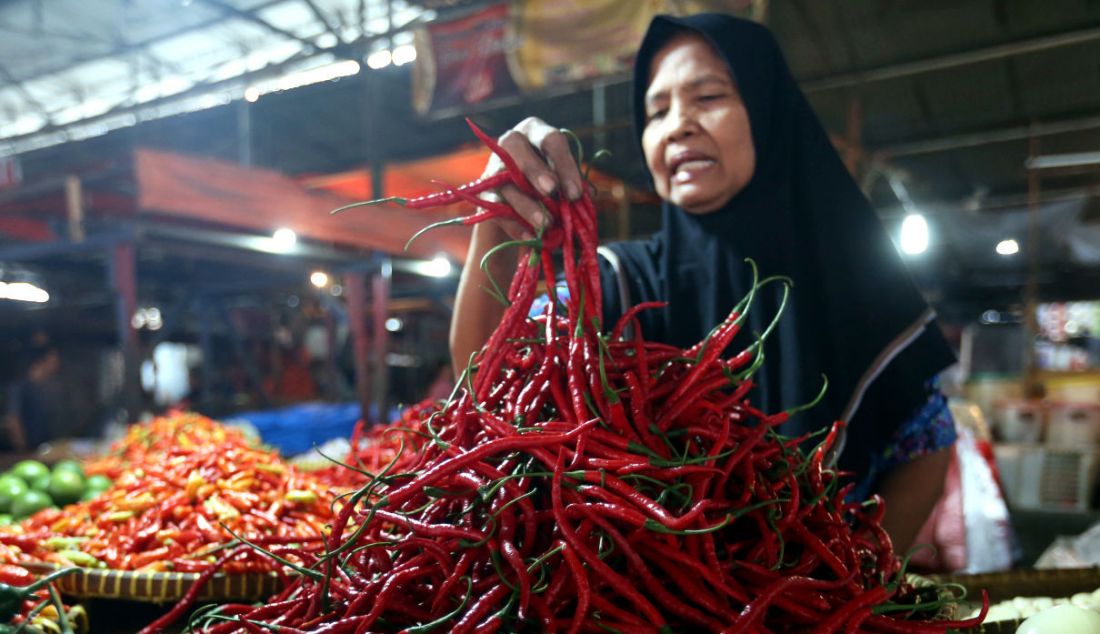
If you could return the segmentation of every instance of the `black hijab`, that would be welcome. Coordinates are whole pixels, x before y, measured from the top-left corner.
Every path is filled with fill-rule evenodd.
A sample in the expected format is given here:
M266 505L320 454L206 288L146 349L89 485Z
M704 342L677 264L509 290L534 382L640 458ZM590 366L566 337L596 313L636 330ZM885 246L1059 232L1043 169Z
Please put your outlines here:
M926 382L955 359L934 322L934 314L918 292L873 209L847 171L790 72L772 33L758 24L718 13L681 17L659 16L652 22L639 51L634 72L634 118L639 139L645 123L644 97L654 56L667 41L686 30L702 35L728 64L749 115L756 156L755 172L748 185L720 210L697 216L665 202L662 231L649 240L610 245L627 285L628 302L668 301L668 309L644 313L641 323L644 338L686 347L702 339L751 288L751 270L744 259L754 259L763 275L787 275L795 281L788 304L765 349L765 359L752 400L772 413L812 401L826 374L830 385L822 404L792 418L782 430L791 435L821 428L845 416L850 426L840 466L865 475L872 457L928 397ZM752 332L762 332L779 308L781 286L772 284L758 293L742 336L730 350L734 351L752 342ZM621 293L605 292L605 319L610 323L624 309ZM604 289L618 288L616 272L605 266Z

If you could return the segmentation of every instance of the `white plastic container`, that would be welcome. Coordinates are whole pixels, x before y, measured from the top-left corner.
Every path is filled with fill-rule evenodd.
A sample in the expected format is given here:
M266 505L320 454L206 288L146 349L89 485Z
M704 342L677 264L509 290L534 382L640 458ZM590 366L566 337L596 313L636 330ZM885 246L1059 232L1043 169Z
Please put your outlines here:
M1040 401L1030 400L1005 400L997 403L994 409L994 433L997 440L1010 443L1034 443L1039 441L1042 435L1043 425L1043 406Z
M1100 439L1100 405L1093 403L1073 402L1049 403L1047 410L1048 420L1046 441L1048 445L1059 447L1071 447L1084 449L1096 445Z
M1026 509L1044 509L1068 511L1079 511L1089 509L1096 480L1097 468L1100 464L1100 455L1092 447L1080 448L1066 448L1029 444L996 444L993 449L1007 500L1011 507Z

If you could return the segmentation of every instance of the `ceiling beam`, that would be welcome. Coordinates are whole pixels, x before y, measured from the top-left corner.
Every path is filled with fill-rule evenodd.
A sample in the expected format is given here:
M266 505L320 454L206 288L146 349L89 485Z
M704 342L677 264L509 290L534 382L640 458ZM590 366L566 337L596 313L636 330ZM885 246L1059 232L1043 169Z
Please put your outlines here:
M71 33L55 30L30 30L16 27L4 22L0 22L0 31L31 38L42 38L60 40L84 46L88 46L89 40L96 40L104 44L108 44L108 41L95 35L86 33Z
M84 254L94 252L98 252L110 246L132 239L132 231L117 231L91 237L81 242L74 242L63 240L44 242L11 244L0 247L0 261L20 262Z
M1028 158L1024 165L1029 169L1057 169L1100 166L1100 151L1092 151L1050 155L1044 155Z
M182 92L154 99L137 104L115 107L106 112L61 126L52 124L33 132L4 138L0 138L0 149L6 144L15 143L45 134L61 131L72 126L93 123L122 114L135 113L143 109L159 107L194 95L229 87L234 87L253 82L259 78L265 78L276 75L313 56L313 54L300 51L281 62L270 64L254 72L214 81L203 81L197 82Z
M62 72L74 66L98 61L130 53L176 37L217 25L225 19L221 15L207 20L202 20L158 35L133 42L126 46L113 48L94 55L83 54L74 56L51 68L36 69L36 77L41 78ZM252 9L256 11L286 1L284 0L267 0Z
M118 106L100 114L63 125L49 125L33 132L4 138L0 138L0 156L6 155L4 145L14 144L43 135L59 132L70 127L98 122L119 115L137 112L147 108L154 108L174 102L184 98L210 91L231 87L235 88L268 77L275 76L300 62L315 57L316 53L304 51L299 52L280 62L269 64L255 71L219 80L197 82L184 91L138 104ZM318 52L331 52L335 54L337 50L366 50L372 42L391 37L396 34L417 27L425 22L419 18L415 18L388 31L358 38L353 42L343 46L327 47L315 47ZM13 153L8 149L6 153Z
M905 77L962 66L997 60L1013 56L1028 54L1065 46L1078 45L1100 40L1100 26L1028 39L957 53L886 66L819 78L807 78L800 81L800 85L805 93L809 94L850 87L868 83Z
M23 83L19 80L2 64L0 64L0 78L6 83L12 86L23 98L48 124L52 122L51 116L43 104L36 98L30 92Z
M313 0L302 0L318 20L325 26L326 30L334 36L338 43L344 44L345 42L335 25L330 21L328 17Z
M363 256L361 252L342 250L306 243L300 241L285 252L274 252L270 250L270 237L248 233L153 223L145 223L138 225L139 236L148 238L209 245L255 253L262 258L274 258L282 260L296 260L300 262L321 262L344 263L359 261Z
M273 275L296 276L301 281L307 281L309 271L322 265L316 261L297 257L284 257L274 254L259 252L223 243L209 243L181 240L166 236L152 236L138 245L142 252L154 251L170 256L174 262L181 263L186 260L230 265L235 273L247 269L252 277L258 271ZM228 283L227 276L211 281Z
M1070 133L1100 128L1100 115L1058 121L1044 122L1027 125L1018 125L998 129L956 133L939 137L883 145L873 148L875 154L890 158L944 152L965 148L998 143L1025 140L1033 136L1047 136Z
M220 0L199 0L204 4L214 8L226 14L258 25L271 32L297 42L308 48L308 52L316 52L324 48L309 38L302 37L293 32L277 26L259 16L255 10L246 10L235 7Z

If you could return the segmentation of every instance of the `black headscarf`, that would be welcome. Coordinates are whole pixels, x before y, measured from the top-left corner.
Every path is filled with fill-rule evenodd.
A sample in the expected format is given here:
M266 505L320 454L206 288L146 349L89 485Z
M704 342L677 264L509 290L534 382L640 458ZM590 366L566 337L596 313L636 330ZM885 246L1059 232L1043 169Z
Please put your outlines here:
M861 475L867 472L871 458L928 397L926 382L955 359L933 321L934 315L919 293L873 209L847 171L790 72L772 33L758 24L718 13L685 17L657 16L644 38L634 69L634 118L639 139L645 123L644 97L654 56L673 36L686 30L701 34L727 63L749 115L756 159L755 171L748 185L721 209L697 216L665 202L663 230L649 240L610 245L628 282L629 302L668 301L667 310L644 313L641 323L644 338L687 347L700 340L727 315L752 284L748 257L757 262L762 276L787 275L795 281L788 305L765 349L765 359L752 400L771 413L812 401L826 374L830 386L821 404L794 417L783 429L791 435L821 428L845 416L850 425L840 465ZM762 332L779 308L781 286L772 284L758 293L744 332L731 351L752 343L752 332ZM604 267L605 320L613 320L623 309L614 272Z

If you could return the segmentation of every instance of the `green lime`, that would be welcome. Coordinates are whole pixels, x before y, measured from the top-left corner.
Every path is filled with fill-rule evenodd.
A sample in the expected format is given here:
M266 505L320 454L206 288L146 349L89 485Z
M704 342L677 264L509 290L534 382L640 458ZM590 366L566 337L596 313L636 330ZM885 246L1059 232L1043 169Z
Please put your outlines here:
M92 500L98 497L104 493L104 491L90 488L86 488L84 492L80 497L79 501L83 502L87 502Z
M12 475L0 476L0 513L9 513L11 509L12 504L17 497L28 490L28 486L22 479Z
M40 491L47 491L50 483L51 475L48 471L47 473L38 475L34 479L30 481L29 486L30 489Z
M61 507L78 501L84 492L85 488L84 476L76 471L64 470L55 471L51 474L47 491L55 503Z
M3 513L5 514L0 514L0 526L8 526L12 524L14 520L12 514Z
M22 519L48 507L52 506L53 502L45 492L34 490L32 489L25 492L15 499L12 505L12 514L17 520Z
M72 471L79 474L83 477L84 475L84 470L81 464L75 460L70 459L66 459L58 462L53 465L52 470L54 472L63 471Z
M36 460L27 459L19 462L12 468L12 473L21 478L28 484L32 484L37 478L41 478L44 475L49 475L50 471L46 465Z
M95 474L87 478L85 482L85 488L89 491L102 492L109 488L113 484L110 478L102 474Z

